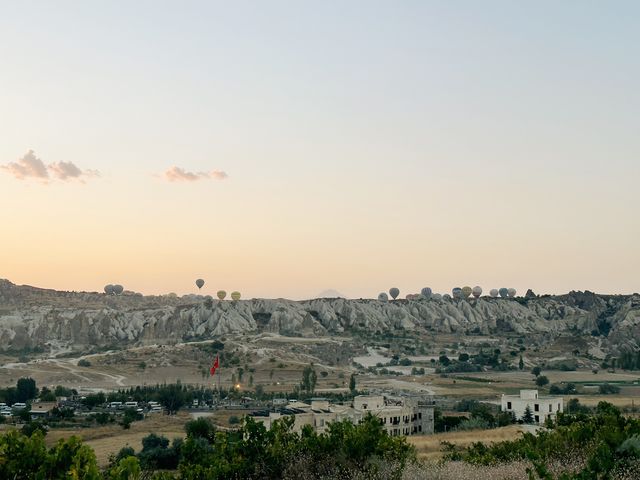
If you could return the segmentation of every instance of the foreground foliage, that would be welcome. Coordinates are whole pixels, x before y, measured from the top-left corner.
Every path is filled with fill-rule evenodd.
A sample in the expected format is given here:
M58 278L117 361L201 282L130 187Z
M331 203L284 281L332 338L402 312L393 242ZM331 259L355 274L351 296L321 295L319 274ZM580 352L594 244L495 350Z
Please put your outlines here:
M403 437L389 437L377 418L368 415L358 426L347 421L331 423L326 434L317 434L308 426L299 434L292 431L293 418L284 418L275 422L270 430L249 417L238 431L219 431L206 419L194 420L186 424L187 440L176 439L171 442L164 437L152 434L143 439L143 449L136 454L131 447L125 447L111 460L111 464L104 473L99 471L93 450L75 437L60 441L51 449L46 448L43 431L35 429L30 436L13 429L0 437L0 479L25 480L36 479L59 480L65 479L80 480L141 480L152 479L161 480L180 479L184 480L298 478L371 478L384 472L384 478L400 478L405 464L415 458L415 451Z
M479 442L460 452L452 448L448 455L449 460L460 460L475 465L494 465L525 461L531 464L527 472L530 478L567 480L606 479L618 478L618 473L636 468L640 457L640 420L624 417L618 409L607 402L600 402L594 414L561 414L555 423L550 423L547 429L540 430L536 434L526 433L518 440L501 442L488 446Z

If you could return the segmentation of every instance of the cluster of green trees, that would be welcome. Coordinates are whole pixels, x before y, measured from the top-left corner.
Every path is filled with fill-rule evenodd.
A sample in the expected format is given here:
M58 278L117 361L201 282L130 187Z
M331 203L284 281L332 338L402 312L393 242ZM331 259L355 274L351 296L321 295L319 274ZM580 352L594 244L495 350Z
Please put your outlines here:
M446 354L442 353L438 360L439 366L436 370L436 373L456 373L475 372L482 371L486 366L494 370L504 371L517 368L511 363L512 359L508 357L503 357L500 349L495 349L487 351L481 348L477 354L473 355L466 353L460 353L457 359L450 359ZM511 357L517 356L518 351L509 352Z
M462 400L454 405L454 410L458 412L468 412L470 416L452 415L444 415L441 409L436 407L434 411L434 431L441 432L459 430L470 430L495 428L505 426L516 422L514 415L509 412L501 412L498 407L472 400Z
M488 445L478 442L463 450L450 449L448 459L465 461L474 464L488 465L528 459L535 466L529 474L530 478L576 480L615 478L614 472L622 471L640 461L640 420L623 416L619 409L606 402L600 402L593 413L586 413L579 408L577 413L559 415L556 421L547 423L548 429L538 431L535 435L527 432L518 440L501 442ZM558 476L552 470L551 465L572 464L573 468L568 468Z
M102 472L98 468L94 452L75 437L60 441L50 449L46 447L43 431L37 430L28 435L12 430L0 436L0 478L16 480L40 479L61 480L65 479L86 480L135 480L144 479L165 480L179 478L183 480L201 480L219 478L261 479L266 478L305 478L318 474L335 478L369 477L376 474L382 466L393 465L393 470L388 478L399 477L406 463L415 459L415 449L402 437L389 437L377 417L367 416L358 426L347 421L330 424L327 433L317 435L311 427L305 427L300 434L292 432L293 418L285 418L275 422L269 430L249 416L240 430L231 432L218 431L207 419L194 420L186 424L187 439L170 441L164 437L152 434L143 439L143 449L137 453L130 447L125 447L112 459L108 468Z
M19 378L15 387L9 387L4 389L0 389L0 401L12 405L17 402L21 402L25 403L38 397L38 389L35 380L31 378Z
M0 436L0 478L16 480L46 479L55 480L102 480L102 476L97 465L95 454L91 448L83 444L76 436L66 440L61 440L53 447L49 449L45 445L43 430L37 429L30 435L26 435L15 430L10 431Z

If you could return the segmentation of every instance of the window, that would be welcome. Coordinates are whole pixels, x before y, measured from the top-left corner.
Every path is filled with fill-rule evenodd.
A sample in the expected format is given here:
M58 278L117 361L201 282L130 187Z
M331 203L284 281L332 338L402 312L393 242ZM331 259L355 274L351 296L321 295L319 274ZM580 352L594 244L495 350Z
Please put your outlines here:
M549 412L552 412L552 406L550 403L549 408Z
M507 402L507 410L511 410L512 408L512 404L511 402Z
M536 415L535 418L535 422L538 423L540 422L540 419L538 415Z
M418 414L418 419L422 419L422 414L420 411Z
M539 405L539 404L534 404L534 411L538 412L539 410L540 412Z

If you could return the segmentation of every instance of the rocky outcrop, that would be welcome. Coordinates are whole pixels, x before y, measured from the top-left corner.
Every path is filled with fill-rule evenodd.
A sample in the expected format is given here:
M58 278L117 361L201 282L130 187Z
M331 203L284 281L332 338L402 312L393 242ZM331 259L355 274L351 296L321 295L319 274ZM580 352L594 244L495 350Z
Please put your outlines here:
M477 300L426 300L383 302L375 300L318 299L302 301L255 299L235 302L214 300L210 297L190 296L179 298L172 296L146 297L134 294L115 297L97 293L58 292L18 286L0 280L0 350L32 348L54 343L81 346L115 346L126 344L148 344L212 338L231 333L264 331L296 336L320 336L360 330L372 333L391 331L429 331L447 333L495 333L540 334L550 337L569 332L580 335L601 335L611 345L615 342L638 346L640 335L640 296L602 296L587 292L575 292L559 297L534 297L511 299L483 297Z

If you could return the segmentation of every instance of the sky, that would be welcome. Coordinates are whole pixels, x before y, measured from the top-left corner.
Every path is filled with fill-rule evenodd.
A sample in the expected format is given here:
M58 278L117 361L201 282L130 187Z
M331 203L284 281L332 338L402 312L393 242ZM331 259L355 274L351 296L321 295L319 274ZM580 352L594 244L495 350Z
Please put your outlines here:
M3 2L0 18L0 279L60 290L95 291L112 282L146 294L195 292L195 278L205 278L203 293L238 290L246 297L310 298L329 288L354 298L373 297L395 285L405 296L427 286L444 293L457 286L508 287L550 294L587 289L601 293L640 292L640 192L640 3L635 1L340 1L202 1L60 1Z

